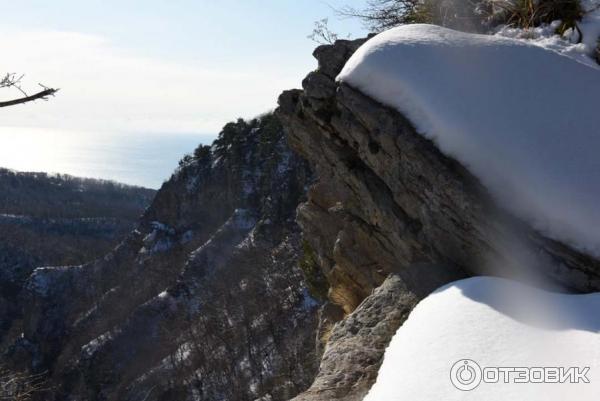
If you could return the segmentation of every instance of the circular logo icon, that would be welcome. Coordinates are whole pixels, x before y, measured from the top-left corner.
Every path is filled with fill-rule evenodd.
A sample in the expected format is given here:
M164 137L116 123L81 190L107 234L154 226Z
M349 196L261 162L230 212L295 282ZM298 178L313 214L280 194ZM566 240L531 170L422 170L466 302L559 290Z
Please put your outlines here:
M468 359L463 359L456 362L453 366L450 373L450 378L453 385L458 389L462 391L469 391L473 390L481 383L482 377L482 371L479 365L475 361Z

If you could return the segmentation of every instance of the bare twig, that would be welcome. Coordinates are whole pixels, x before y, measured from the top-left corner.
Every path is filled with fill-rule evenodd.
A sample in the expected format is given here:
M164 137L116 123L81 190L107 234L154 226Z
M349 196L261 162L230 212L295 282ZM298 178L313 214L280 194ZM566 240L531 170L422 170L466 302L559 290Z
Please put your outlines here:
M398 25L410 22L414 22L417 18L415 12L420 4L419 0L367 0L365 9L358 9L348 6L343 7L339 9L335 9L336 14L340 17L347 18L357 18L362 20L367 28L375 32L379 32Z
M22 79L24 76L24 74L18 76L14 73L7 73L0 81L0 88L14 88L18 90L25 96L27 96L27 93L21 88L20 83Z
M50 390L46 377L48 372L46 372L35 374L31 374L15 371L11 371L0 366L0 401L24 401L31 400L34 395L46 392Z
M49 96L54 96L59 89L51 88L41 84L38 85L42 88L42 90L30 96L25 91L21 86L21 82L25 74L19 75L12 73L7 73L0 80L0 88L13 88L18 90L23 96L23 97L7 101L0 102L0 107L6 107L29 102L41 99L46 101Z
M322 44L333 44L338 39L338 35L334 33L329 29L328 24L328 18L314 22L313 32L307 37L317 43Z
M30 102L41 99L46 101L49 96L54 96L60 89L49 88L44 86L40 84L41 87L45 89L33 95L11 100L9 101L0 102L0 107L6 107L25 103Z

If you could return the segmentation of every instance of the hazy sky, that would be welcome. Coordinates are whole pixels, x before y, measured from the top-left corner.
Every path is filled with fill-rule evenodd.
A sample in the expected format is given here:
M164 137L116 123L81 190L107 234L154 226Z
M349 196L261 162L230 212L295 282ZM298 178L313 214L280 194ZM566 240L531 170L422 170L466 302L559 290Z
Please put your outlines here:
M287 88L300 87L301 78L317 65L310 55L315 44L307 38L315 20L329 16L331 28L341 33L353 33L355 37L363 33L359 22L335 19L329 5L362 5L359 0L219 0L146 0L142 1L92 0L21 0L2 3L3 24L0 28L0 52L4 61L1 69L6 72L24 72L32 93L38 82L61 89L57 97L48 102L41 102L0 110L0 130L9 127L59 130L64 132L169 133L215 134L225 122L239 116L250 117L275 107L278 93ZM19 94L3 92L0 97L4 99Z

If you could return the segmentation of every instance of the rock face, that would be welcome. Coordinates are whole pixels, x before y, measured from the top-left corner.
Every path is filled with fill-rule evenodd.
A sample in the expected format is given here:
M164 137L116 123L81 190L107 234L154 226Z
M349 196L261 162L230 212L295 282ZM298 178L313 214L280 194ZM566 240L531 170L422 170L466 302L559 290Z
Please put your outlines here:
M361 303L358 308L333 328L320 365L319 374L311 388L294 399L296 401L330 400L361 401L375 381L386 348L396 331L405 320L418 301L418 297L407 288L398 276L390 276L386 281Z
M27 364L35 371L49 370L53 389L43 398L57 400L285 400L307 388L316 373L315 340L317 301L308 294L298 264L300 234L294 218L296 206L303 198L311 176L306 164L289 150L277 118L267 115L247 123L242 120L226 125L213 147L202 146L182 160L180 168L162 188L134 231L119 247L98 261L80 266L37 269L27 282L23 302L26 306L23 333L6 352L5 357L12 365Z
M600 262L565 245L545 238L509 214L492 200L483 186L460 164L439 152L433 143L423 138L401 114L374 101L348 86L334 81L345 62L365 40L356 40L319 47L314 54L319 63L319 69L309 74L303 82L303 89L284 92L280 97L277 114L284 123L291 147L312 163L318 177L308 194L308 200L298 208L298 220L305 239L327 281L329 299L351 315L334 329L337 334L352 319L355 333L370 324L354 317L367 307L358 305L393 272L403 285L397 290L412 300L426 296L436 287L459 278L471 275L496 275L512 277L583 292L600 289ZM376 375L354 375L358 371L368 370L377 363L364 360L357 362L361 369L344 362L346 340L337 335L329 340L320 372L311 390L297 399L302 400L333 400L352 386L353 392L342 399L359 399ZM374 349L371 356L377 362L383 353ZM384 335L379 339L383 344L392 338ZM405 311L409 303L401 303L400 311Z

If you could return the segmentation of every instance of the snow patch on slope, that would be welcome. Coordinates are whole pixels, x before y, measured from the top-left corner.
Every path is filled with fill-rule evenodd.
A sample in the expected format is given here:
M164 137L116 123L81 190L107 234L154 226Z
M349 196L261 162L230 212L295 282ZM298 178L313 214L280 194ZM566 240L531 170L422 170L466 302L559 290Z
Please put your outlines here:
M91 357L100 349L106 344L114 339L115 335L120 334L120 330L116 329L118 330L112 331L108 331L97 337L81 347L81 351L83 356L87 357Z
M398 110L409 118L419 132L436 143L443 152L459 160L486 185L501 204L548 236L567 242L594 255L600 255L600 207L600 159L597 154L600 147L598 100L600 88L600 71L557 53L523 41L488 35L467 34L432 25L406 25L389 30L370 39L349 60L338 78L377 100Z
M60 267L40 267L35 269L28 280L25 286L28 290L42 297L46 297L54 290L59 289L61 279L64 274L73 269L79 269L79 266L62 266Z
M400 401L411 400L428 401L477 400L493 401L522 400L535 401L572 400L597 400L600 389L600 319L600 294L576 295L549 293L503 279L480 277L457 282L442 288L419 303L402 327L398 330L386 352L378 378L365 401ZM450 381L450 371L453 364L462 359L471 359L482 367L591 367L588 376L590 383L573 384L489 383L483 382L475 389L467 392L456 389Z

